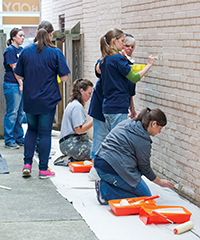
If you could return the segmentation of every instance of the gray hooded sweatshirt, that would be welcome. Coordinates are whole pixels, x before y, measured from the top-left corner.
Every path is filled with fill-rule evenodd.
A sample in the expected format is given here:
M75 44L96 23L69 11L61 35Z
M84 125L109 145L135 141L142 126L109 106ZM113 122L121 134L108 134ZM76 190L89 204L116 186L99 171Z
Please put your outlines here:
M142 175L146 176L152 182L156 177L150 165L151 147L152 141L149 134L142 126L140 121L136 121L132 119L127 119L118 124L107 136L101 145L96 154L97 155L105 160L117 173L121 178L131 186L136 188L139 184L141 180Z

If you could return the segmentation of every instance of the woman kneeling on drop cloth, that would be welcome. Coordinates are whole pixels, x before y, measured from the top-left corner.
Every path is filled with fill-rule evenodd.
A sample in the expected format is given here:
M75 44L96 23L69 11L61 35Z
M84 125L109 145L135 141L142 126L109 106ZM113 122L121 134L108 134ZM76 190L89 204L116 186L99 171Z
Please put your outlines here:
M87 122L86 117L84 111L84 105L91 97L93 89L93 83L86 79L76 79L73 84L72 92L69 99L69 103L66 108L63 115L61 127L60 141L59 142L60 149L64 156L59 157L54 163L56 165L63 165L61 160L66 156L70 156L66 164L67 166L68 161L82 161L90 158L90 154L92 142L90 140L87 134L87 130L91 128L94 122L91 120Z
M136 119L128 119L121 122L109 133L97 152L94 161L94 165L98 173L101 180L95 182L95 186L97 194L97 198L101 205L107 205L109 200L127 198L145 196L151 196L151 193L146 183L141 177L143 175L155 183L163 187L168 187L173 188L174 184L170 181L158 178L155 174L150 165L151 147L152 141L150 137L160 133L162 128L166 125L167 121L165 114L159 109L153 109L145 108L139 114Z

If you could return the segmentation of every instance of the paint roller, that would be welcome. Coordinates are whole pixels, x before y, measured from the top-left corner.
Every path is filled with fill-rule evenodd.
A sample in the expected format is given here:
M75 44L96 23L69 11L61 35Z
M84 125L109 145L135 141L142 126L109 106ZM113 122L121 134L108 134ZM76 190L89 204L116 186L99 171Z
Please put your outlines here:
M132 203L132 205L137 204L139 204L146 201L152 200L160 197L158 196L160 195L156 195L148 197L147 197L138 201L135 202L135 200L136 199L129 199L128 202L133 201L134 201L134 203Z
M188 221L184 223L177 226L172 230L174 233L175 234L180 234L184 233L188 231L190 231L198 237L200 238L200 236L193 231L192 230L194 226L194 223L192 221ZM165 216L159 212L158 212L155 210L153 210L152 213L154 213L158 216L166 220L172 224L174 224L174 222L169 219Z
M184 223L179 225L173 229L173 232L176 234L180 234L188 231L192 229L193 229L194 225L195 224L191 221L186 222Z

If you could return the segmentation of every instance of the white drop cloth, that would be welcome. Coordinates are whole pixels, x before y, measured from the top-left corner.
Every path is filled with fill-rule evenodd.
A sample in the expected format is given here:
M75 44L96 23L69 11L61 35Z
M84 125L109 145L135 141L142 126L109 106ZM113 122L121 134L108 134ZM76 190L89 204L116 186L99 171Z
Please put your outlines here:
M180 240L191 240L200 239L190 232L190 231L180 235L176 235L168 228L172 228L172 226L167 227L167 224L160 224L156 225L154 224L146 225L140 220L138 215L120 216L115 216L111 211L109 206L103 206L98 203L96 199L96 193L94 187L94 181L90 181L88 177L88 173L74 173L70 172L68 167L52 165L54 160L61 155L58 142L59 140L58 134L54 130L52 140L52 148L57 152L50 160L49 165L56 174L56 176L51 179L60 194L69 201L73 203L74 208L79 212L92 230L100 240L123 240L121 239L130 240ZM179 197L179 195L171 189L166 188L162 188L155 184L149 181L145 177L145 180L149 186L153 195L160 195L159 199L155 199L157 205L178 206L182 206L192 213L191 219L190 220L194 222L194 229L197 234L200 235L200 209L188 201ZM177 227L177 224L173 225Z

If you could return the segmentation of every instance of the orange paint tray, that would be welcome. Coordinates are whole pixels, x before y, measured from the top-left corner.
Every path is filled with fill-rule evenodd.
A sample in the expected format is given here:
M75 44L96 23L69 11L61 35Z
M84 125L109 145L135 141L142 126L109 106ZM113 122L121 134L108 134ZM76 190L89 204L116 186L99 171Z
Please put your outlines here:
M183 223L190 220L191 214L188 210L183 207L179 206L159 206L153 205L149 206L141 206L140 211L139 217L145 225L153 223L155 224L168 223L170 222L167 219L171 220L174 223Z
M85 166L84 161L79 161L81 162L72 162L68 163L70 171L74 173L83 173L90 172L91 167L92 168L93 163L92 161L88 161L92 163L90 165L86 165Z
M134 214L139 214L141 206L145 205L145 206L150 204L151 205L155 205L156 201L154 200L149 200L145 202L144 201L138 204L132 205L130 204L141 200L142 200L148 197L137 197L135 198L130 198L124 199L128 201L129 201L130 205L124 205L126 206L120 205L120 203L122 199L112 200L108 201L108 202L113 213L117 216L124 216ZM135 199L132 201L130 200Z

